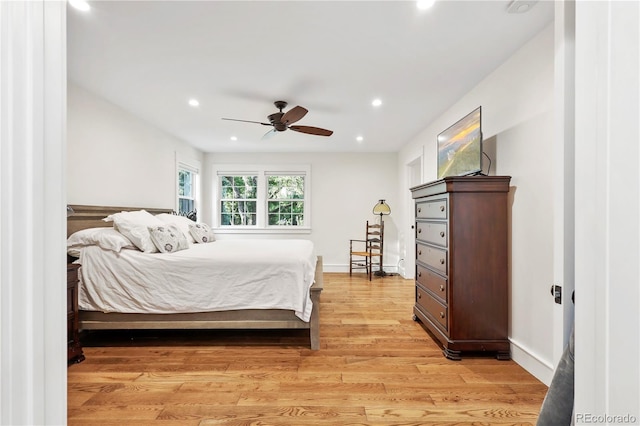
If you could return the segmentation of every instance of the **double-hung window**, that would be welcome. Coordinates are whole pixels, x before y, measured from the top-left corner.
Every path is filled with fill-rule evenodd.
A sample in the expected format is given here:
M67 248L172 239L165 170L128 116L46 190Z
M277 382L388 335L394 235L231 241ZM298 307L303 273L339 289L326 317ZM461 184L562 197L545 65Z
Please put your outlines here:
M279 174L271 174L266 176L267 184L267 222L269 226L304 226L305 208L305 175Z
M180 163L178 165L177 212L181 215L186 215L192 212L195 212L197 207L197 192L198 170L185 164Z
M213 222L220 232L310 232L310 169L309 165L297 166L278 166L268 165L250 166L228 165L213 165L215 179L214 208Z
M257 197L258 175L245 175L225 174L219 176L221 194L220 203L220 226L252 226L257 224Z

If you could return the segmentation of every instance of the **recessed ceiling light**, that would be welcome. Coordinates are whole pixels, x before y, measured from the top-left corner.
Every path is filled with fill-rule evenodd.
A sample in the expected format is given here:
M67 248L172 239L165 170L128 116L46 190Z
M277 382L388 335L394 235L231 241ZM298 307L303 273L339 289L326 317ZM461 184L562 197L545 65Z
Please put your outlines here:
M356 139L358 142L362 142L363 141L363 137L361 136L357 136Z
M188 101L188 104L193 107L198 107L200 104L198 100L193 98Z
M82 0L69 0L68 3L73 7L78 10L83 11L87 11L91 10L89 5L86 1Z
M421 10L426 10L430 8L434 5L435 1L436 0L418 0L416 3L417 8Z
M371 106L377 107L382 105L382 100L378 98L374 99L371 104L373 105Z
M235 141L236 141L239 139L235 136L231 136L230 140Z

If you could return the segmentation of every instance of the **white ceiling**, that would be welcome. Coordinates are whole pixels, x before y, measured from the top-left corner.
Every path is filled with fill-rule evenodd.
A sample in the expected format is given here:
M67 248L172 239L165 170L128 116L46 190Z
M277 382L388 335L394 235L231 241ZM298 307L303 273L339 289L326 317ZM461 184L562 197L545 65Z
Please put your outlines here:
M510 1L460 1L442 0L426 11L419 11L413 1L90 1L91 9L87 14L68 8L68 79L205 152L235 151L270 152L395 152L553 20L553 1L540 1L527 13L515 14L506 12ZM261 140L270 127L249 123L222 121L223 117L265 122L269 114L278 111L272 103L278 99L290 103L286 110L298 104L310 110L297 124L333 129L332 137L307 135L289 130ZM186 102L193 96L200 101L200 108L190 107ZM376 109L370 105L375 96L381 98L384 104ZM358 134L365 138L362 142L355 141Z

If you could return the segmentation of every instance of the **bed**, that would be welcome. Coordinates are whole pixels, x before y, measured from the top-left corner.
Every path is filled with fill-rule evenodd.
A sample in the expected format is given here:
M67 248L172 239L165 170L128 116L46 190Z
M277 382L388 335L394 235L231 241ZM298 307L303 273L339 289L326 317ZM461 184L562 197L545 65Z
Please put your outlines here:
M93 252L106 251L90 247L85 250L80 261L83 265L80 276L86 278L86 284L81 277L81 284L87 286L83 298L79 313L79 330L156 329L309 329L310 349L315 350L319 349L319 302L323 284L322 256L313 255L312 271L306 270L305 275L312 274L308 279L309 285L305 298L310 303L303 303L302 308L272 308L264 307L247 309L230 304L231 308L216 305L215 310L202 311L201 307L195 308L196 312L169 313L162 305L144 313L136 312L135 307L127 306L108 309L99 303L93 306L90 285L93 280L91 276L93 265L103 262L102 254ZM149 259L159 259L163 257L174 259L191 251L197 256L209 256L204 251L215 251L227 254L227 261L232 262L234 250L241 249L240 243L223 240L207 244L194 244L190 249L168 255L161 253L149 256L135 250L123 250L117 255L106 253L107 258L117 257L121 260L130 262L128 267L132 274L142 274ZM67 219L67 236L86 229L112 227L112 223L103 221L104 217L124 211L136 211L142 208L71 205L73 212ZM265 269L272 264L277 257L279 248L275 249L257 246L264 252L271 252L271 257L262 260ZM273 269L268 270L264 280L270 280L272 286L284 266L274 265ZM150 208L143 208L153 215L171 213L171 210ZM168 268L180 276L179 262ZM110 287L116 287L118 279L114 279ZM159 279L165 287L171 285ZM165 271L160 274L166 276L171 275ZM292 277L286 276L283 283ZM99 256L92 261L92 255ZM78 260L70 257L70 261ZM278 240L282 243L288 240Z

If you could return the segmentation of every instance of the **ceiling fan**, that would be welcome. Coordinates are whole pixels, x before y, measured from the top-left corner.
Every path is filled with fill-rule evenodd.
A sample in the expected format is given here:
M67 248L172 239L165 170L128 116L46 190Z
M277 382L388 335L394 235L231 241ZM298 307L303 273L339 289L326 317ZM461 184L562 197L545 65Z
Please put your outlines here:
M263 137L263 139L270 137L276 132L282 132L289 129L295 131L312 135L327 136L331 136L334 131L316 127L296 125L291 125L304 117L308 111L305 107L296 106L285 112L282 111L288 104L284 101L275 101L274 104L279 111L268 116L269 123L254 121L226 118L221 118L224 120L254 123L269 126L273 126L273 129L266 133Z

